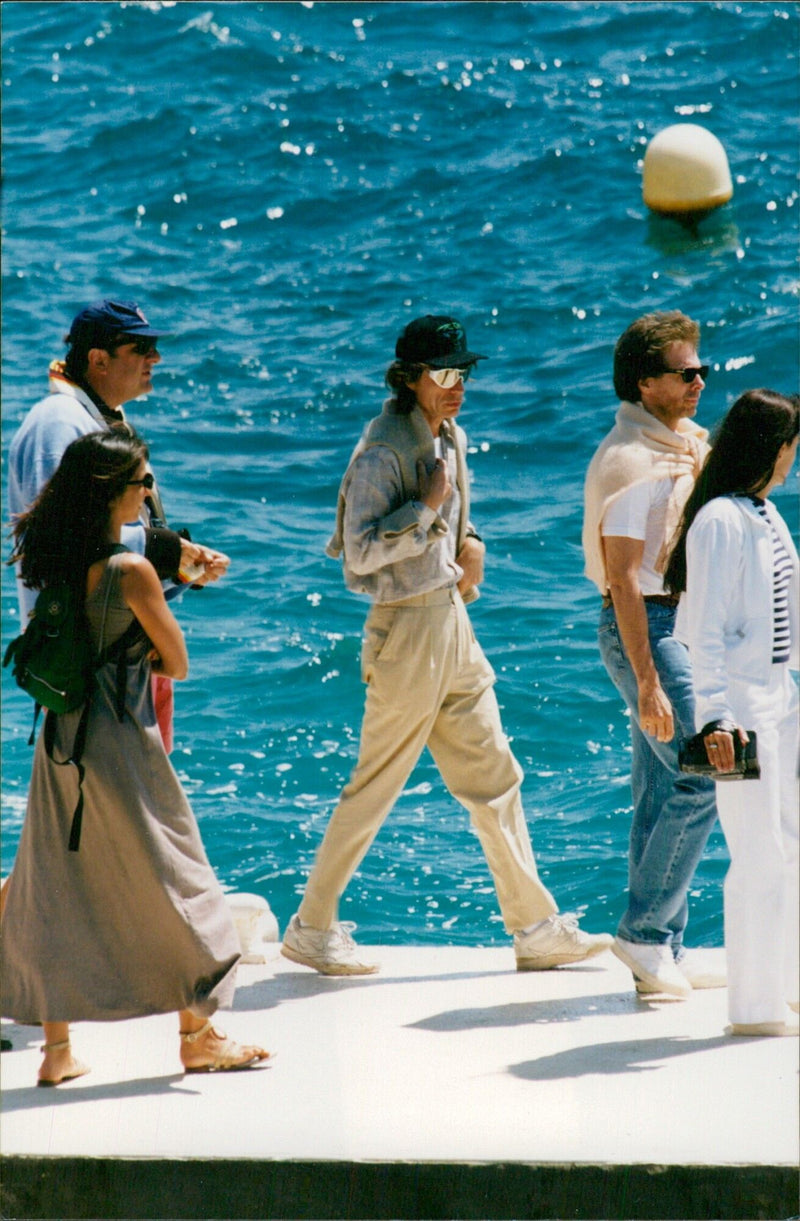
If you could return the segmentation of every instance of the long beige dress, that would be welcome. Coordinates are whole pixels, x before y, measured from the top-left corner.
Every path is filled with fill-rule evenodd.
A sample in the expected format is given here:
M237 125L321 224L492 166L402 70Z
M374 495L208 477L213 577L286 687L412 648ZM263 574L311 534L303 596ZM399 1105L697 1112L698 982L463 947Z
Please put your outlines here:
M79 851L67 849L79 789L75 765L58 766L47 757L41 732L36 745L26 816L11 880L2 928L2 1015L22 1021L112 1020L189 1008L202 1017L232 1002L239 945L232 919L204 849L194 816L164 749L155 716L146 643L128 652L126 712L121 723L115 711L116 663L101 667L91 706L85 750L84 807ZM112 556L96 589L86 601L92 639L108 647L134 620L120 593L120 556ZM54 758L68 757L80 715L78 711L58 717Z

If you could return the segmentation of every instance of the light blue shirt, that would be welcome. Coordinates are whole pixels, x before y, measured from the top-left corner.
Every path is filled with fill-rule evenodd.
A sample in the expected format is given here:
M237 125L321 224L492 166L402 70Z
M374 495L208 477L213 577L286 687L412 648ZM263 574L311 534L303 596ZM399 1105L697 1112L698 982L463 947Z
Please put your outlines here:
M77 438L95 432L108 430L108 423L86 392L56 373L51 379L51 393L34 405L23 421L12 441L9 452L8 487L9 510L12 520L28 508L57 468L68 445ZM123 527L121 541L133 551L144 554L146 537L144 523L140 521ZM19 601L21 626L25 627L32 612L38 592L24 585L17 570L17 589Z

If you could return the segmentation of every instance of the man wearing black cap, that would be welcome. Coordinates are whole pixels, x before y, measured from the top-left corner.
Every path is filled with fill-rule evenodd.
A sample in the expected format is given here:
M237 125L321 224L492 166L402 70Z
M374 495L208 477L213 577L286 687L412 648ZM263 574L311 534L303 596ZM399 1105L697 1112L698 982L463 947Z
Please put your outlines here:
M408 324L396 343L396 358L385 375L393 395L367 427L341 483L335 532L327 548L331 556L343 555L345 584L373 601L365 629L361 668L367 687L358 761L329 823L299 909L286 930L281 952L288 958L330 975L372 974L378 967L363 960L346 924L338 922L338 901L427 745L451 794L467 808L491 869L506 930L513 935L518 970L538 970L584 960L611 946L611 936L585 934L572 916L557 915L557 905L539 879L519 794L522 773L503 732L493 686L495 675L475 639L464 605L478 596L485 547L470 523L465 435L456 422L468 377L481 356L469 350L463 327L452 317L427 315Z
M68 346L66 360L50 363L49 394L30 409L13 439L9 450L9 506L12 517L26 510L58 466L65 449L77 437L105 429L128 428L123 403L152 391L152 369L161 359L156 343L161 333L153 328L135 303L105 299L86 308L75 317L65 341ZM149 519L123 527L122 541L131 549L147 554L162 579L173 582L172 593L183 586L180 571L191 574L192 584L204 584L219 578L227 569L228 559L221 553L193 543L166 528L156 486L149 495ZM166 748L171 749L171 684L159 678L155 697ZM18 580L21 621L24 626L33 608L37 593Z

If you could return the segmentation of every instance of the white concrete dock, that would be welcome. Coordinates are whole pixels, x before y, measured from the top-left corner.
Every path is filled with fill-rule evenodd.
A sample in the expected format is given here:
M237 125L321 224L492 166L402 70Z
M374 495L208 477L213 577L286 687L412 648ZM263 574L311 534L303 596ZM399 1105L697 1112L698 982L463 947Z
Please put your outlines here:
M4 1217L477 1217L782 1218L797 1215L798 1107L798 1038L746 1039L726 1037L726 990L696 991L688 1002L636 999L628 970L609 953L581 966L540 973L516 973L511 948L379 947L380 975L332 980L285 961L272 945L266 965L241 966L234 1012L219 1015L218 1023L239 1040L258 1041L277 1053L273 1067L232 1074L182 1076L174 1015L73 1028L74 1050L93 1067L89 1075L53 1090L35 1089L41 1031L4 1022L13 1050L2 1055L2 1149L5 1165ZM723 950L694 951L716 971L724 968Z

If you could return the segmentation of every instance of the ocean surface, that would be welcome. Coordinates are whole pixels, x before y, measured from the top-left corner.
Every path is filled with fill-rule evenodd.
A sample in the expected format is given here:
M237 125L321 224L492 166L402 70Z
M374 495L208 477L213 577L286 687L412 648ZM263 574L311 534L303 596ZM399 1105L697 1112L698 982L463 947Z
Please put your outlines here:
M7 3L2 4L3 242L3 459L21 417L46 390L47 369L76 310L102 295L134 298L167 331L152 395L129 406L129 415L150 443L171 522L232 556L230 575L214 589L185 595L178 612L190 644L192 675L178 690L174 764L196 810L210 857L225 887L265 895L283 926L295 909L327 820L355 760L363 699L357 660L366 603L344 591L339 565L324 556L340 476L363 425L378 410L397 332L425 312L456 314L486 361L469 386L461 418L470 438L475 521L488 546L486 586L471 616L496 673L505 727L526 774L524 799L540 870L563 909L578 911L589 930L613 929L624 907L630 812L628 722L595 648L598 595L582 574L581 507L584 469L615 414L610 365L615 338L641 312L679 306L703 323L701 357L713 366L698 418L710 427L746 387L798 388L798 5L786 3ZM365 942L490 945L505 938L489 873L476 838L425 755L340 906ZM648 140L677 121L706 125L728 150L735 198L692 231L648 213L641 200L641 163ZM3 672L2 869L12 866L27 799L31 703ZM720 945L726 849L720 832L714 832L691 891L690 943ZM3 572L3 646L19 630L13 581ZM775 500L794 524L797 475Z

